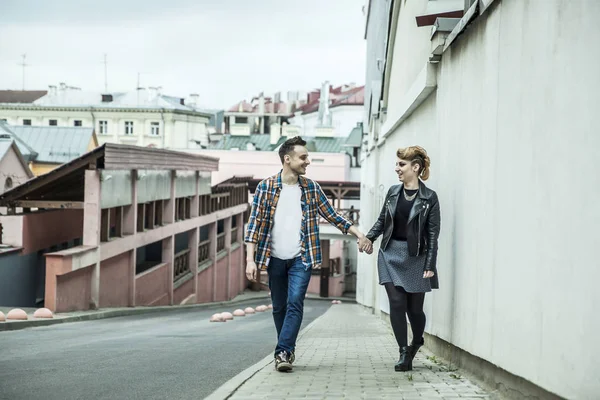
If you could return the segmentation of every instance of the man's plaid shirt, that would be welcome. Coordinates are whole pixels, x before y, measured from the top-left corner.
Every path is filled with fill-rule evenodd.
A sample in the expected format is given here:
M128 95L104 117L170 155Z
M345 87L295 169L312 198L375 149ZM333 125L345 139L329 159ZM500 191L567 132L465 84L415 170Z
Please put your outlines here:
M328 200L319 184L307 178L300 176L299 181L302 190L301 203L303 213L300 238L301 242L301 255L305 267L320 268L322 261L321 247L319 237L319 215L346 234L352 223L337 213ZM271 234L274 221L275 211L282 187L281 172L262 181L257 185L245 236L245 243L255 243L255 261L259 269L266 270L269 264L271 253L270 245L271 241Z

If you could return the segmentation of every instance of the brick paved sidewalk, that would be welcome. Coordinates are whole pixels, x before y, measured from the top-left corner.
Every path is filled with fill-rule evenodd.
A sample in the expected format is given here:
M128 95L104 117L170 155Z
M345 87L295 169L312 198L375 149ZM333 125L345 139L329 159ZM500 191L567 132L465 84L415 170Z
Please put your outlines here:
M275 371L272 355L224 385L207 399L379 399L472 399L491 398L487 392L461 375L459 371L421 349L413 364L414 371L408 372L395 372L393 367L398 358L398 348L392 333L387 324L358 305L343 304L332 306L323 316L316 320L301 333L296 352L296 360L293 372L283 373Z

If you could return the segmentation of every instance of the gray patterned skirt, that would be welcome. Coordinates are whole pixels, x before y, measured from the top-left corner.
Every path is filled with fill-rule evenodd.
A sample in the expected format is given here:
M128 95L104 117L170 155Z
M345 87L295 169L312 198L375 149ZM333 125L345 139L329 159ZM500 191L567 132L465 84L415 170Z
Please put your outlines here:
M415 293L430 292L431 288L430 279L423 277L426 255L414 256L409 256L408 245L406 241L390 240L385 251L379 250L378 259L378 272L380 285L391 282L396 286L402 287L406 292Z

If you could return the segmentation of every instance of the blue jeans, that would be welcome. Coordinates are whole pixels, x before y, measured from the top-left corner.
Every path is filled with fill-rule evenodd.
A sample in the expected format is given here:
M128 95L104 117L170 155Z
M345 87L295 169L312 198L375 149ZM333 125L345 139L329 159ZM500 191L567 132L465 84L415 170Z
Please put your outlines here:
M305 296L311 276L311 269L304 266L300 256L294 259L284 260L272 257L267 270L269 281L269 285L273 307L273 316L277 332L277 345L275 351L275 355L282 351L289 353L294 351L297 337L300 329L303 317L303 309Z

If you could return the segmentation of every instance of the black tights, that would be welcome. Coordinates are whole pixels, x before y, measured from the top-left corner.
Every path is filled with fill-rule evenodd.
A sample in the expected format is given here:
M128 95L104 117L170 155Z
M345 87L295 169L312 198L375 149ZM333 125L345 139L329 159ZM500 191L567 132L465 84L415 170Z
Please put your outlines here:
M406 313L410 322L413 335L413 343L419 343L423 335L425 327L426 319L423 308L425 293L408 293L401 287L395 286L390 282L384 284L389 299L391 324L399 347L407 346L407 330Z

